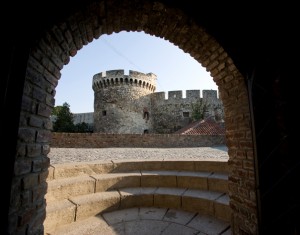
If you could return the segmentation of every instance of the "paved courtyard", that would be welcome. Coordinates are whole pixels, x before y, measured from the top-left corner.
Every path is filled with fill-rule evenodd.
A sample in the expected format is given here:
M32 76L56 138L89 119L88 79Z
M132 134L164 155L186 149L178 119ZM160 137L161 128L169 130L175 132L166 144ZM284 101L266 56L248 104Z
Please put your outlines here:
M103 160L103 161L118 160L136 160L134 159L143 160L170 160L174 159L179 160L195 160L220 161L228 160L227 146L221 145L223 146L205 147L179 148L95 148L51 148L48 155L50 159L50 164L55 164L75 162L85 162Z

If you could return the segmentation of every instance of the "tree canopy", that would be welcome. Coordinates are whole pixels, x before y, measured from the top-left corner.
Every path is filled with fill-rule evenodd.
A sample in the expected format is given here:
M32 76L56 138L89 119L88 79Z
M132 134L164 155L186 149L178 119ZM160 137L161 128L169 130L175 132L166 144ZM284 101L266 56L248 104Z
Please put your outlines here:
M58 106L54 107L53 112L52 110L52 115L55 116L55 120L53 124L53 131L56 132L74 132L73 114L71 113L69 104L65 102L62 106Z
M55 132L63 132L74 133L72 132L80 133L93 132L93 130L92 126L84 122L79 123L75 124L73 119L74 117L70 110L70 106L66 101L62 106L58 106L54 107L51 116L52 114L53 126L52 131Z

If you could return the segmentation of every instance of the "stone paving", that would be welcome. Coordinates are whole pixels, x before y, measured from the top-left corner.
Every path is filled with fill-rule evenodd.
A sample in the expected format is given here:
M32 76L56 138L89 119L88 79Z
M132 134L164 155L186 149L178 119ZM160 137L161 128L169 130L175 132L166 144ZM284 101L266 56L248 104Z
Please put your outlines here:
M204 147L180 148L96 148L51 148L48 155L51 164L55 164L75 162L85 162L103 160L103 161L118 160L128 160L132 159L145 160L170 160L174 159L195 160L220 161L224 161L228 160L227 146Z
M230 235L231 233L230 224L207 215L196 213L188 212L180 210L164 208L146 207L141 207L139 208L131 208L109 212L80 221L75 223L70 226L66 226L62 227L53 233L49 233L49 235L73 235L77 234L86 235Z

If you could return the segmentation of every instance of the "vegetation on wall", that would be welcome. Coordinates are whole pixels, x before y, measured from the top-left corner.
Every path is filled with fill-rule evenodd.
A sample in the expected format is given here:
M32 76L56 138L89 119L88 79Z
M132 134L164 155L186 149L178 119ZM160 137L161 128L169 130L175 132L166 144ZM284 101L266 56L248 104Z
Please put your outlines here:
M191 103L192 110L192 114L191 117L193 121L196 121L204 119L205 115L206 111L207 112L210 105L203 101L203 99L199 99L197 102L193 103Z

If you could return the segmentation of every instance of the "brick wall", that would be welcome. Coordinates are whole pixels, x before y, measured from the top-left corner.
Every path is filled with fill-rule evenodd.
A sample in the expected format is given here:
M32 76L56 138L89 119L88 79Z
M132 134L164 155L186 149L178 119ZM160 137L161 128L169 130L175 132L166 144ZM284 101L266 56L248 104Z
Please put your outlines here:
M188 16L174 4L175 8L170 7L173 3L169 2L168 6L161 1L150 1L146 0L134 1L122 0L117 3L113 1L79 1L74 2L71 8L65 8L66 14L61 16L61 22L57 20L57 25L50 19L46 17L44 23L39 18L41 29L37 31L36 24L27 24L27 34L32 37L19 44L20 48L14 56L13 66L22 64L24 58L28 58L22 99L16 155L13 160L13 176L10 193L12 197L9 203L9 223L8 228L9 234L44 234L43 222L46 213L44 196L47 190L46 178L50 161L46 154L50 151L49 144L55 147L55 140L54 135L51 144L51 125L50 116L55 103L55 90L61 75L61 70L81 48L104 34L111 34L122 30L131 31L140 31L166 39L189 54L209 71L219 88L219 93L224 106L226 129L226 139L231 169L229 180L229 188L230 206L232 210L232 234L257 234L258 229L257 202L256 194L258 189L256 184L250 110L249 109L248 94L245 79L235 66L233 61L219 43L193 20L193 17ZM178 146L182 138L205 138L201 136L179 136L141 135L131 136L122 134L123 138L106 143L130 144L132 147L136 142L150 145L151 141L158 143L164 141L169 144ZM93 140L96 144L96 135L87 133L84 140L79 141L79 134L64 134L59 140L60 144L65 143L73 136L73 143L77 142L83 144L92 146ZM199 140L185 140L187 144L196 143L204 143ZM13 78L19 76L24 68L20 66L20 72L12 74ZM81 9L71 14L67 13L71 9ZM104 146L105 141L98 141L99 146ZM21 53L30 49L30 55ZM98 53L105 58L105 53ZM48 25L47 29L42 27Z
M89 133L59 133L55 132L57 133L52 133L52 137L50 145L51 147L64 148L95 148L118 147L156 147L160 148L167 147L207 147L217 145L221 145L225 144L225 135L191 135L169 134L111 134Z

